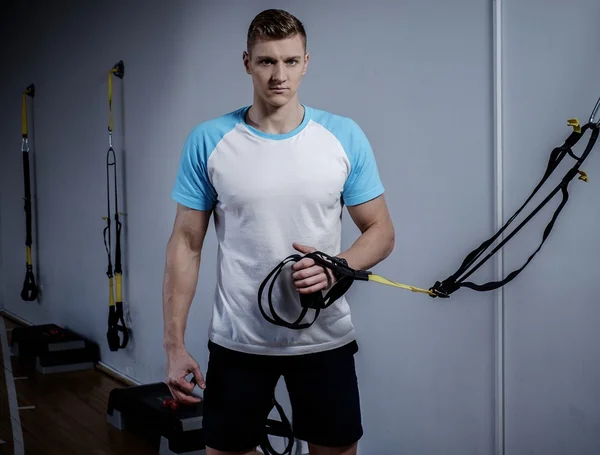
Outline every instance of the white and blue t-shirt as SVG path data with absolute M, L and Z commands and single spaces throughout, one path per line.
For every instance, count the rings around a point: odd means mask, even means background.
M 200 301 L 214 301 L 208 339 L 227 348 L 250 353 L 282 355 L 301 354 L 332 349 L 352 341 L 355 335 L 348 304 L 344 296 L 321 312 L 315 323 L 307 329 L 295 330 L 274 325 L 263 318 L 258 305 L 258 289 L 271 270 L 290 254 L 301 254 L 292 247 L 294 242 L 310 246 L 332 256 L 341 253 L 341 221 L 343 205 L 351 206 L 366 202 L 382 194 L 384 190 L 370 143 L 356 122 L 348 118 L 306 106 L 303 120 L 297 128 L 287 134 L 269 134 L 256 129 L 244 122 L 248 106 L 195 126 L 185 143 L 172 196 L 178 203 L 197 210 L 214 210 L 214 222 L 218 241 L 217 282 L 214 296 L 209 297 L 204 289 Z M 272 295 L 277 314 L 292 323 L 301 313 L 299 295 L 293 285 L 290 269 L 286 266 L 276 281 Z M 266 289 L 263 295 L 263 304 L 269 314 Z M 304 321 L 312 321 L 314 311 L 310 309 Z

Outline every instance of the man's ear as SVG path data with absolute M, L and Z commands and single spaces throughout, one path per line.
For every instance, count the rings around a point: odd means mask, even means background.
M 310 57 L 308 52 L 305 53 L 305 58 L 304 67 L 302 73 L 303 77 L 306 74 L 309 60 L 309 56 Z
M 243 54 L 243 62 L 247 73 L 250 74 L 250 68 L 249 64 L 250 62 L 250 56 L 247 51 L 244 51 Z

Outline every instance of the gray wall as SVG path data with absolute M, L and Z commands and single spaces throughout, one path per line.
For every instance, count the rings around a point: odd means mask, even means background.
M 506 287 L 506 441 L 508 454 L 600 454 L 600 369 L 598 365 L 600 302 L 596 289 L 600 274 L 597 259 L 600 253 L 598 200 L 600 193 L 600 143 L 581 168 L 590 175 L 588 184 L 576 179 L 570 187 L 570 199 L 546 244 L 521 279 Z M 565 123 L 570 116 L 586 120 L 600 93 L 599 29 L 600 3 L 594 0 L 567 2 L 529 0 L 525 2 L 508 1 L 505 18 L 505 96 L 505 145 L 506 149 L 505 210 L 510 213 L 517 208 L 545 167 L 545 159 L 553 147 L 560 144 L 569 130 Z M 535 221 L 515 237 L 506 251 L 506 267 L 511 270 L 519 266 L 540 240 L 542 231 L 559 202 L 557 197 Z M 560 176 L 571 164 L 570 159 L 548 186 L 557 184 Z M 584 150 L 583 144 L 576 147 L 576 153 Z
M 465 254 L 494 232 L 492 3 L 484 0 L 379 2 L 181 1 L 120 2 L 119 7 L 70 1 L 64 14 L 31 0 L 6 17 L 8 42 L 2 76 L 0 198 L 1 303 L 7 310 L 33 323 L 52 321 L 81 331 L 101 344 L 103 362 L 140 382 L 163 381 L 161 285 L 166 246 L 176 207 L 169 197 L 184 139 L 194 124 L 251 102 L 251 84 L 241 62 L 247 26 L 256 13 L 266 7 L 286 7 L 306 22 L 312 63 L 301 90 L 303 103 L 351 116 L 364 128 L 374 147 L 398 235 L 395 252 L 374 270 L 390 278 L 426 288 L 455 270 Z M 437 454 L 484 455 L 494 453 L 496 424 L 496 294 L 464 290 L 443 301 L 377 284 L 356 284 L 349 294 L 361 349 L 357 357 L 366 437 L 360 443 L 360 454 Z M 594 260 L 600 249 L 596 233 L 600 212 L 594 203 L 599 191 L 600 162 L 593 154 L 584 167 L 591 181 L 573 183 L 571 199 L 546 246 L 521 277 L 506 288 L 506 454 L 584 454 L 600 452 L 599 369 L 594 354 L 600 340 L 596 326 L 600 313 L 594 286 L 600 276 Z M 567 117 L 586 119 L 600 91 L 598 53 L 598 2 L 583 0 L 569 3 L 506 0 L 504 77 L 505 213 L 509 217 L 544 171 L 550 150 L 568 135 Z M 107 70 L 121 58 L 126 62 L 125 80 L 115 82 L 115 144 L 119 154 L 124 222 L 125 298 L 134 337 L 128 350 L 111 353 L 105 343 L 107 304 L 106 256 L 102 236 L 105 211 L 105 158 L 107 146 Z M 36 159 L 39 280 L 44 290 L 39 304 L 25 304 L 19 297 L 24 271 L 24 226 L 20 148 L 20 93 L 32 81 L 36 86 L 33 147 Z M 216 248 L 214 232 L 211 226 L 186 339 L 188 347 L 204 370 Z M 505 248 L 506 272 L 520 265 L 537 243 L 554 203 Z M 348 246 L 359 233 L 346 216 L 344 242 Z M 494 278 L 492 261 L 474 277 L 478 283 Z M 290 411 L 282 384 L 277 395 Z

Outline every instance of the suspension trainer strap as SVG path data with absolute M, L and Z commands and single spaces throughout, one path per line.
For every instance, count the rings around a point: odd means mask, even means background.
M 22 123 L 22 145 L 21 149 L 24 180 L 24 206 L 26 221 L 26 238 L 25 242 L 26 248 L 26 272 L 21 293 L 22 300 L 27 301 L 35 301 L 38 297 L 38 289 L 33 271 L 32 250 L 32 213 L 31 188 L 28 128 L 27 105 L 27 96 L 33 98 L 35 94 L 35 87 L 32 83 L 22 92 L 22 107 L 21 111 Z
M 108 264 L 106 273 L 109 281 L 109 310 L 107 340 L 111 351 L 117 351 L 126 347 L 129 340 L 129 332 L 124 319 L 122 291 L 121 229 L 122 225 L 119 217 L 118 198 L 117 169 L 115 152 L 112 143 L 113 122 L 112 111 L 112 76 L 122 79 L 124 75 L 124 63 L 120 61 L 108 72 L 108 104 L 109 120 L 108 124 L 109 144 L 106 159 L 107 210 L 106 223 L 104 230 L 104 241 L 107 254 Z M 110 191 L 111 181 L 110 177 L 111 167 L 113 175 L 115 239 L 115 255 L 114 270 L 111 256 L 112 248 L 111 202 Z M 122 341 L 119 336 L 120 332 L 122 336 Z M 115 287 L 116 289 L 116 300 L 115 297 Z
M 267 419 L 267 427 L 263 442 L 260 447 L 264 455 L 291 455 L 294 447 L 294 437 L 291 424 L 284 411 L 282 406 L 276 401 L 275 397 L 272 398 L 273 405 L 276 409 L 282 421 L 278 421 L 273 419 Z M 284 438 L 288 440 L 288 442 L 283 452 L 277 452 L 270 443 L 269 436 L 276 436 Z
M 513 215 L 496 233 L 467 255 L 458 270 L 443 281 L 438 281 L 429 289 L 418 288 L 393 281 L 368 271 L 352 269 L 342 260 L 319 251 L 309 253 L 304 256 L 312 258 L 316 263 L 332 270 L 337 279 L 333 286 L 328 286 L 328 291 L 324 296 L 322 290 L 309 295 L 300 294 L 300 302 L 302 309 L 298 318 L 293 322 L 286 321 L 276 313 L 272 300 L 272 292 L 275 281 L 287 263 L 302 260 L 302 256 L 294 254 L 287 257 L 270 272 L 261 284 L 258 291 L 258 303 L 261 314 L 270 323 L 292 329 L 304 329 L 310 327 L 316 320 L 320 312 L 328 307 L 348 291 L 355 280 L 371 281 L 421 293 L 425 293 L 433 297 L 448 298 L 454 292 L 463 287 L 479 291 L 489 291 L 503 286 L 517 277 L 534 258 L 548 238 L 558 218 L 569 198 L 568 186 L 576 176 L 586 183 L 589 177 L 580 168 L 595 146 L 600 132 L 600 121 L 595 121 L 600 108 L 600 98 L 596 104 L 588 122 L 582 127 L 577 119 L 569 119 L 568 124 L 574 129 L 562 145 L 553 149 L 544 174 L 529 196 Z M 551 200 L 560 192 L 563 197 L 543 232 L 541 242 L 523 265 L 500 280 L 479 284 L 466 280 L 510 240 Z M 475 264 L 490 246 L 496 241 L 539 191 L 567 155 L 576 161 L 563 177 L 560 182 L 546 197 L 516 228 L 492 249 L 485 257 Z M 581 156 L 577 156 L 572 150 L 589 130 L 591 131 L 589 140 Z M 262 300 L 265 287 L 272 278 L 267 297 L 271 316 L 264 309 Z M 302 322 L 310 309 L 315 311 L 311 322 Z
M 581 127 L 577 119 L 569 119 L 568 124 L 573 127 L 573 131 L 561 146 L 555 148 L 552 152 L 544 174 L 539 182 L 526 200 L 513 215 L 496 233 L 467 255 L 458 270 L 443 281 L 437 281 L 431 289 L 436 292 L 432 297 L 448 297 L 454 292 L 463 287 L 469 288 L 477 291 L 490 291 L 503 286 L 511 281 L 519 275 L 538 253 L 550 234 L 559 215 L 569 199 L 568 184 L 579 174 L 579 179 L 587 183 L 588 177 L 579 168 L 594 147 L 599 133 L 599 124 L 590 122 Z M 552 217 L 543 232 L 542 239 L 539 245 L 522 266 L 511 272 L 503 279 L 480 284 L 465 280 L 475 272 L 515 235 L 559 192 L 562 194 L 562 200 L 554 212 Z M 516 218 L 537 193 L 567 155 L 574 159 L 575 163 L 564 176 L 560 182 L 534 210 L 507 236 L 473 267 L 473 265 L 499 237 Z M 575 155 L 572 149 L 580 140 L 587 130 L 591 130 L 590 138 L 586 147 L 581 156 Z

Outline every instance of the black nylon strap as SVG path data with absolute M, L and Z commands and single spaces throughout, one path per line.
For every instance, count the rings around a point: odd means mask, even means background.
M 26 220 L 26 239 L 25 244 L 29 252 L 31 252 L 32 242 L 32 214 L 31 191 L 30 164 L 28 151 L 24 150 L 22 153 L 22 157 L 24 177 L 24 208 Z M 36 282 L 32 264 L 28 261 L 26 265 L 26 272 L 21 292 L 21 298 L 25 301 L 35 301 L 38 297 L 38 288 Z
M 26 151 L 22 151 L 22 158 L 24 177 L 24 209 L 26 216 L 26 246 L 31 247 L 32 245 L 32 215 L 31 192 L 30 165 L 29 158 L 29 153 Z
M 33 301 L 37 300 L 39 293 L 33 269 L 31 248 L 33 243 L 32 232 L 32 212 L 31 179 L 28 142 L 27 113 L 26 100 L 27 96 L 33 97 L 35 93 L 35 87 L 32 83 L 24 92 L 22 102 L 22 150 L 22 161 L 24 185 L 24 207 L 25 215 L 26 237 L 25 241 L 27 254 L 26 272 L 21 292 L 21 299 L 25 301 Z
M 495 234 L 466 256 L 459 269 L 445 280 L 436 282 L 431 289 L 436 292 L 438 296 L 447 297 L 461 287 L 466 287 L 478 291 L 487 291 L 496 289 L 508 283 L 518 276 L 540 250 L 552 230 L 559 215 L 568 201 L 568 185 L 579 172 L 579 168 L 594 147 L 599 133 L 599 125 L 591 123 L 582 126 L 581 131 L 574 131 L 565 141 L 562 146 L 555 148 L 552 152 L 544 175 L 524 203 L 513 215 Z M 555 196 L 560 190 L 562 194 L 562 200 L 544 231 L 541 243 L 522 266 L 508 274 L 503 280 L 493 281 L 480 285 L 465 280 L 477 270 L 501 248 Z M 527 218 L 523 221 L 471 270 L 466 272 L 475 262 L 496 240 L 514 220 L 537 193 L 567 154 L 577 161 L 566 174 L 561 181 Z M 589 141 L 581 157 L 577 157 L 572 150 L 588 129 L 592 130 Z
M 273 405 L 277 410 L 281 419 L 281 421 L 271 419 L 267 419 L 267 425 L 266 432 L 263 443 L 259 446 L 265 455 L 291 455 L 294 444 L 294 437 L 292 427 L 281 405 L 273 397 Z M 283 452 L 277 452 L 273 447 L 269 439 L 270 435 L 286 438 L 288 441 L 287 445 Z
M 553 227 L 558 216 L 566 204 L 569 196 L 567 185 L 561 187 L 563 196 L 562 200 L 558 207 L 555 211 L 550 221 L 544 230 L 542 240 L 536 250 L 532 253 L 524 264 L 520 268 L 513 271 L 507 275 L 507 277 L 499 281 L 491 281 L 482 285 L 478 285 L 472 282 L 462 281 L 460 286 L 470 288 L 479 291 L 487 291 L 496 289 L 508 283 L 518 276 L 531 261 L 540 250 L 548 237 Z
M 122 275 L 122 265 L 121 234 L 122 224 L 119 218 L 118 203 L 118 188 L 115 151 L 113 147 L 109 146 L 106 157 L 107 210 L 106 225 L 103 232 L 108 264 L 106 274 L 111 282 L 116 277 L 119 279 Z M 118 300 L 121 289 L 117 288 L 117 298 L 114 305 L 109 305 L 108 327 L 106 336 L 109 347 L 111 351 L 116 351 L 126 348 L 129 340 L 129 330 L 126 325 L 123 312 L 123 302 Z M 114 269 L 111 256 L 112 244 L 111 217 L 113 214 L 111 210 L 110 177 L 111 166 L 113 170 L 114 204 L 115 240 L 115 256 Z M 120 332 L 122 335 L 122 341 L 119 336 Z M 121 283 L 117 280 L 117 287 Z M 109 292 L 113 292 L 112 287 Z

